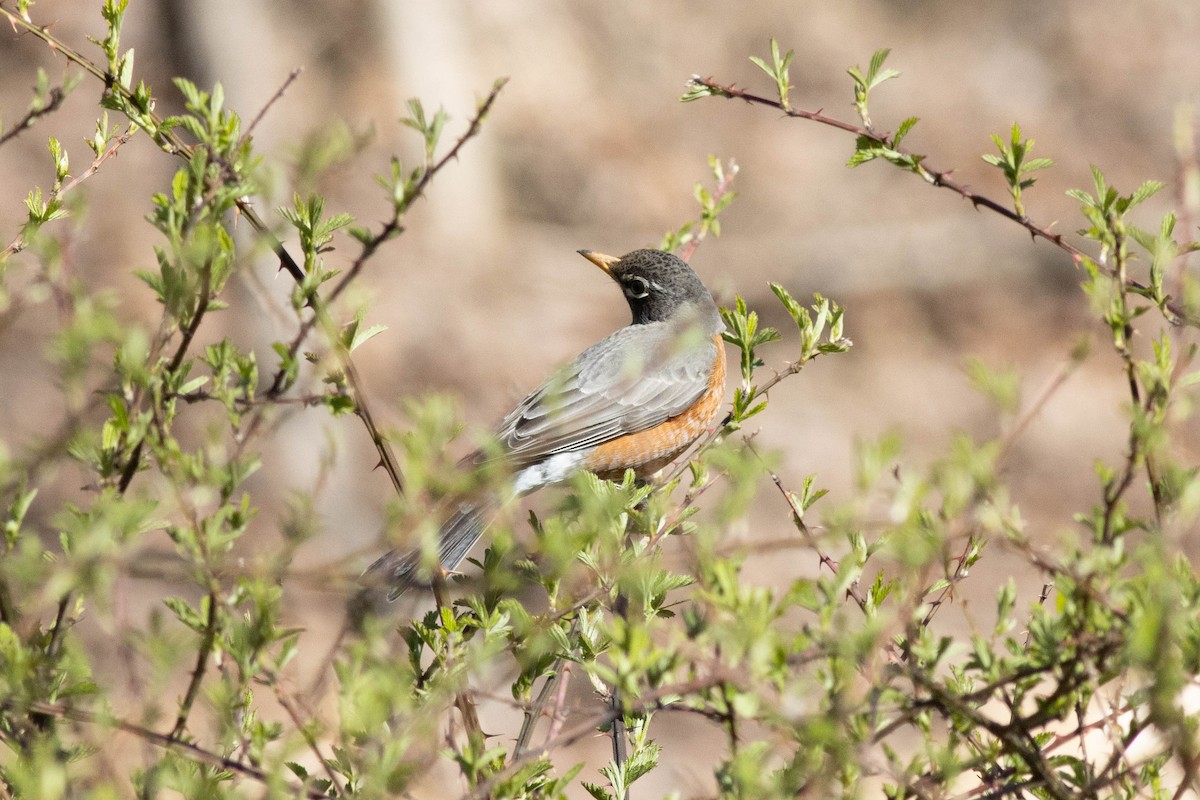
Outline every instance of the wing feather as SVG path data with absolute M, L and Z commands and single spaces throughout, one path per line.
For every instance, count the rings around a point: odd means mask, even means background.
M 556 454 L 586 450 L 620 436 L 650 428 L 686 411 L 706 391 L 717 344 L 708 336 L 698 341 L 694 331 L 659 323 L 625 327 L 587 349 L 526 398 L 500 424 L 496 436 L 517 469 Z

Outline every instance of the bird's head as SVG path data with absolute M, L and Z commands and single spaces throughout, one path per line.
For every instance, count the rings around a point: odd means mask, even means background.
M 719 326 L 719 315 L 711 294 L 688 264 L 673 254 L 651 249 L 639 249 L 618 258 L 587 250 L 577 251 L 608 275 L 620 286 L 632 313 L 632 324 L 671 321 L 683 315 L 715 320 Z

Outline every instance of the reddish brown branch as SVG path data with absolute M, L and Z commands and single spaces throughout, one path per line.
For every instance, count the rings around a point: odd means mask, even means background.
M 836 576 L 839 570 L 839 563 L 823 551 L 810 530 L 804 520 L 804 511 L 797 502 L 794 495 L 785 488 L 780 477 L 775 471 L 768 468 L 768 474 L 791 511 L 794 525 L 805 538 L 808 545 L 817 554 L 820 565 L 825 567 Z M 858 587 L 857 579 L 846 588 L 846 594 L 854 600 L 865 613 L 867 609 L 867 604 Z M 759 455 L 759 459 L 766 467 L 766 462 Z M 752 452 L 758 453 L 751 447 Z
M 443 157 L 425 169 L 413 187 L 399 213 L 385 225 L 383 229 L 364 246 L 362 251 L 335 286 L 327 298 L 328 303 L 334 301 L 354 279 L 378 247 L 401 230 L 400 223 L 403 212 L 423 195 L 431 180 L 452 161 L 457 160 L 464 145 L 480 133 L 483 121 L 493 106 L 500 92 L 507 83 L 507 79 L 503 78 L 496 81 L 489 93 L 478 106 L 465 131 Z
M 223 769 L 264 784 L 276 785 L 279 778 L 257 767 L 228 758 L 185 741 L 176 740 L 172 737 L 127 721 L 61 705 L 36 701 L 27 707 L 30 712 L 89 725 L 97 725 L 132 735 L 166 750 L 179 751 L 200 762 Z M 295 786 L 293 790 L 312 800 L 329 800 L 332 796 L 309 786 Z
M 245 129 L 239 142 L 240 145 L 244 145 L 251 135 L 253 131 L 262 120 L 273 105 L 279 101 L 303 71 L 303 66 L 293 69 L 280 87 L 264 105 Z
M 704 88 L 719 96 L 740 99 L 748 103 L 766 106 L 777 110 L 792 118 L 804 119 L 851 133 L 872 143 L 884 146 L 902 155 L 909 156 L 918 155 L 893 143 L 889 137 L 866 127 L 827 116 L 819 111 L 811 111 L 784 106 L 781 102 L 745 91 L 733 85 L 720 84 L 710 77 L 704 78 L 695 75 L 691 81 L 693 85 Z M 927 167 L 922 161 L 914 170 L 932 185 L 948 189 L 958 194 L 977 208 L 983 207 L 1024 227 L 1033 238 L 1042 238 L 1069 253 L 1073 259 L 1087 258 L 1086 254 L 1064 239 L 1062 235 L 1053 233 L 1048 226 L 1042 226 L 998 202 L 976 192 L 951 177 L 953 170 L 938 170 Z
M 45 103 L 32 108 L 7 131 L 0 133 L 0 147 L 19 136 L 25 130 L 33 125 L 39 118 L 47 115 L 58 109 L 66 98 L 66 90 L 63 86 L 50 89 Z

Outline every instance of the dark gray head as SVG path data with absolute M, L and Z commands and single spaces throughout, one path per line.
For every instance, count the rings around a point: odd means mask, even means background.
M 641 324 L 670 320 L 682 310 L 719 320 L 716 306 L 710 293 L 687 263 L 673 254 L 651 249 L 639 249 L 618 258 L 586 250 L 577 251 L 609 275 L 620 286 L 632 312 L 632 324 Z

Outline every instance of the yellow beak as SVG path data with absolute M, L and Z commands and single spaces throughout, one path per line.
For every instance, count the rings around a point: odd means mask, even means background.
M 584 249 L 576 251 L 611 277 L 611 267 L 620 260 L 618 257 L 611 256 Z

